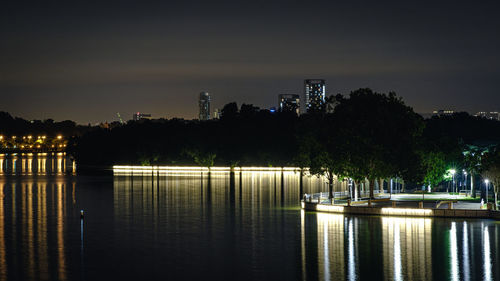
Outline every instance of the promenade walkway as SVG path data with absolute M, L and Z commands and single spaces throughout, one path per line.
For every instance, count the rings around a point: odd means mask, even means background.
M 472 200 L 463 195 L 437 194 L 432 194 L 424 195 L 424 201 L 421 194 L 400 194 L 389 196 L 389 194 L 380 194 L 376 199 L 368 200 L 368 198 L 364 198 L 358 201 L 336 200 L 332 203 L 323 193 L 307 195 L 305 200 L 302 201 L 302 208 L 306 210 L 338 213 L 376 215 L 388 215 L 418 217 L 454 217 L 477 218 L 487 218 L 500 219 L 500 211 L 486 210 L 484 205 L 481 209 L 481 203 L 476 200 Z

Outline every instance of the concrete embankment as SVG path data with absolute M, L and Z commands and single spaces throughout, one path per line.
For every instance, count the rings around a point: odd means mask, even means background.
M 500 212 L 491 210 L 465 209 L 445 209 L 423 208 L 400 208 L 388 207 L 366 206 L 345 206 L 339 205 L 321 204 L 310 202 L 301 201 L 303 210 L 346 214 L 361 215 L 374 215 L 389 216 L 412 217 L 435 217 L 458 218 L 470 218 L 491 219 L 500 220 Z

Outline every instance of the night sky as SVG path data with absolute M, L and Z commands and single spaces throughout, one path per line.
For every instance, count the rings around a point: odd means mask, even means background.
M 361 87 L 370 87 L 377 91 L 394 91 L 419 113 L 430 112 L 435 109 L 451 109 L 471 112 L 500 110 L 500 5 L 492 1 L 445 2 L 401 1 L 273 1 L 183 1 L 178 3 L 142 1 L 83 1 L 11 1 L 0 6 L 0 110 L 29 119 L 75 120 L 79 123 L 116 121 L 116 111 L 129 120 L 136 111 L 152 113 L 154 117 L 170 117 L 195 118 L 198 111 L 197 98 L 200 91 L 209 91 L 212 96 L 212 109 L 221 107 L 228 102 L 249 103 L 266 108 L 276 106 L 278 93 L 303 93 L 303 78 L 326 78 L 328 94 L 346 93 Z

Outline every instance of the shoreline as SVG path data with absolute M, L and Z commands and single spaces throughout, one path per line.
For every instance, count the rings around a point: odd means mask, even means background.
M 366 206 L 346 206 L 325 204 L 301 201 L 301 209 L 308 211 L 312 211 L 341 214 L 364 215 L 395 216 L 402 217 L 430 218 L 432 217 L 449 218 L 468 218 L 487 219 L 500 220 L 500 212 L 492 210 L 460 209 L 447 209 L 425 208 L 400 208 L 388 207 Z

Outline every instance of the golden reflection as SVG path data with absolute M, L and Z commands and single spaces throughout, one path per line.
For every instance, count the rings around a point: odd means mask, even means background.
M 49 280 L 54 279 L 63 280 L 67 279 L 67 259 L 65 243 L 65 221 L 67 201 L 72 199 L 66 197 L 66 187 L 63 180 L 57 179 L 55 183 L 51 183 L 52 191 L 47 188 L 47 181 L 41 177 L 36 180 L 30 179 L 10 183 L 8 179 L 0 177 L 0 280 Z M 53 227 L 49 227 L 50 218 L 53 218 L 54 223 Z M 22 268 L 22 270 L 10 270 L 11 267 L 16 268 Z M 54 251 L 50 251 L 49 245 L 53 242 L 52 247 Z M 54 266 L 49 266 L 51 261 L 55 261 Z M 7 277 L 7 268 L 9 273 Z
M 432 252 L 431 219 L 421 218 L 400 218 L 382 217 L 382 229 L 384 272 L 386 280 L 432 280 Z
M 12 164 L 13 162 L 12 169 L 12 174 L 15 174 L 17 170 L 18 164 L 17 164 L 19 160 L 17 156 L 14 156 L 12 159 Z
M 63 219 L 64 213 L 64 184 L 60 183 L 57 186 L 57 241 L 58 263 L 58 274 L 59 280 L 66 280 L 65 256 L 64 237 L 64 217 Z
M 59 174 L 64 172 L 63 165 L 64 162 L 62 157 L 58 157 L 57 160 L 57 164 L 56 173 Z
M 317 213 L 318 252 L 318 263 L 319 269 L 318 271 L 320 280 L 330 280 L 332 279 L 345 280 L 345 269 L 344 232 L 344 223 L 345 219 L 344 215 Z
M 45 183 L 39 183 L 37 193 L 37 235 L 38 253 L 39 259 L 38 270 L 40 275 L 40 279 L 45 280 L 49 279 L 48 273 L 49 267 L 49 262 L 47 258 L 42 258 L 48 256 L 47 226 L 47 205 L 46 200 L 47 196 Z
M 37 158 L 36 161 L 37 165 L 36 163 L 36 172 L 37 174 L 41 174 L 41 164 L 42 166 L 41 162 L 42 162 L 40 158 Z
M 33 170 L 32 171 L 33 163 L 33 158 L 30 156 L 28 156 L 27 163 L 27 172 L 30 176 L 32 174 Z
M 299 173 L 291 171 L 237 171 L 233 175 L 228 171 L 223 170 L 209 173 L 204 171 L 181 171 L 177 170 L 165 171 L 150 169 L 143 172 L 115 173 L 113 183 L 113 195 L 115 222 L 130 227 L 144 224 L 150 227 L 153 232 L 171 231 L 188 224 L 193 233 L 204 232 L 213 237 L 219 237 L 221 228 L 211 227 L 215 225 L 229 225 L 233 227 L 238 226 L 238 230 L 247 235 L 249 251 L 252 255 L 251 261 L 258 264 L 262 235 L 262 225 L 266 224 L 267 218 L 274 216 L 276 211 L 275 206 L 279 208 L 290 206 L 295 208 L 300 197 L 299 190 Z M 304 192 L 320 190 L 324 186 L 322 180 L 312 176 L 308 183 L 304 183 Z M 121 232 L 118 239 L 133 239 Z M 168 216 L 168 224 L 162 223 Z M 188 220 L 195 218 L 192 222 Z
M 46 153 L 23 153 L 21 154 L 0 154 L 0 175 L 4 174 L 23 175 L 29 175 L 36 174 L 34 175 L 53 174 L 62 174 L 68 172 L 75 174 L 76 170 L 76 165 L 74 160 L 71 160 L 71 172 L 69 165 L 67 168 L 68 158 L 65 153 L 59 154 L 54 154 L 50 155 Z
M 12 207 L 12 215 L 11 213 L 12 219 L 12 225 L 15 227 L 12 227 L 12 236 L 14 241 L 14 243 L 17 236 L 16 225 L 16 216 L 17 212 L 16 207 L 16 184 L 14 183 L 13 182 L 11 187 Z
M 33 223 L 34 225 L 33 210 L 33 182 L 28 182 L 25 186 L 27 192 L 23 192 L 26 197 L 27 201 L 27 209 L 26 216 L 27 227 L 28 261 L 28 274 L 31 278 L 35 278 L 35 265 L 34 232 L 34 228 Z
M 4 203 L 4 188 L 5 184 L 0 184 L 0 281 L 7 280 L 7 267 L 6 254 L 5 233 L 5 224 Z
M 306 245 L 305 226 L 305 210 L 301 208 L 301 263 L 302 275 L 302 279 L 303 281 L 307 280 L 306 267 Z

